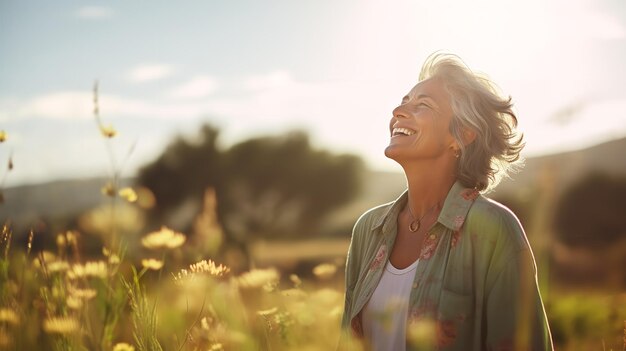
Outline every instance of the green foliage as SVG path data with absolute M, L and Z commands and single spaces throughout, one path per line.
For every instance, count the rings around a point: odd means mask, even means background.
M 234 145 L 225 151 L 218 147 L 218 132 L 215 128 L 204 126 L 199 138 L 194 142 L 180 138 L 168 147 L 157 160 L 140 171 L 138 183 L 152 189 L 158 204 L 152 214 L 162 224 L 166 218 L 188 199 L 199 203 L 206 188 L 211 187 L 216 189 L 219 204 L 218 217 L 230 239 L 243 243 L 248 235 L 269 236 L 290 236 L 301 232 L 303 228 L 309 228 L 309 233 L 314 232 L 316 226 L 322 217 L 353 198 L 360 188 L 359 173 L 362 168 L 362 161 L 355 156 L 334 154 L 312 148 L 307 135 L 301 132 L 295 132 L 282 136 L 254 138 Z
M 618 294 L 612 296 L 598 293 L 564 293 L 553 294 L 546 302 L 546 306 L 553 338 L 556 345 L 560 345 L 566 349 L 581 350 L 600 349 L 603 342 L 607 349 L 620 350 L 622 346 L 621 336 L 624 331 L 626 319 L 626 295 Z
M 604 248 L 615 243 L 626 236 L 626 178 L 615 178 L 601 174 L 590 174 L 579 182 L 573 185 L 564 194 L 557 205 L 555 217 L 555 224 L 559 240 L 568 245 L 596 248 Z

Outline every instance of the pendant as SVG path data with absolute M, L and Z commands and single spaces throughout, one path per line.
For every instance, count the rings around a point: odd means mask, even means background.
M 410 232 L 414 232 L 413 233 L 419 230 L 421 226 L 421 221 L 419 220 L 415 220 L 409 224 L 409 228 Z

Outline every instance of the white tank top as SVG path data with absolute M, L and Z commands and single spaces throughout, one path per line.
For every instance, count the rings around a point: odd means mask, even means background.
M 370 345 L 372 350 L 406 350 L 406 325 L 408 310 L 408 302 L 415 275 L 415 271 L 419 261 L 417 259 L 413 264 L 403 269 L 397 269 L 388 261 L 378 284 L 368 302 L 363 309 L 362 318 L 364 336 Z

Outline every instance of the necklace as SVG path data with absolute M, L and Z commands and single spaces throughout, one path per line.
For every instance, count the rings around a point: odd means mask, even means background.
M 438 203 L 433 206 L 428 210 L 418 219 L 416 219 L 411 209 L 411 206 L 407 203 L 408 210 L 412 220 L 409 224 L 409 231 L 413 233 L 418 231 L 419 230 L 421 226 L 421 222 L 427 214 L 431 213 L 437 206 L 438 208 Z

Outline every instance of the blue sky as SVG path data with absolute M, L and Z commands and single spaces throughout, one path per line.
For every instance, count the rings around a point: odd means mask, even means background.
M 105 175 L 108 166 L 105 148 L 91 114 L 91 90 L 94 79 L 100 80 L 101 113 L 106 125 L 111 123 L 120 134 L 114 140 L 115 152 L 121 159 L 133 143 L 137 142 L 124 173 L 131 177 L 137 168 L 156 157 L 176 134 L 192 135 L 200 123 L 211 123 L 221 128 L 224 147 L 254 135 L 279 133 L 296 128 L 308 130 L 317 147 L 359 154 L 375 169 L 399 170 L 382 152 L 388 141 L 387 123 L 392 109 L 416 81 L 421 63 L 431 52 L 442 49 L 459 54 L 473 69 L 488 73 L 514 100 L 527 141 L 527 156 L 580 148 L 626 135 L 626 7 L 623 1 L 519 1 L 485 0 L 471 2 L 446 0 L 433 2 L 356 0 L 336 1 L 187 1 L 183 3 L 111 1 L 101 2 L 69 1 L 39 2 L 0 0 L 0 127 L 10 138 L 0 146 L 0 160 L 3 164 L 12 153 L 16 168 L 7 176 L 6 186 L 65 178 Z

